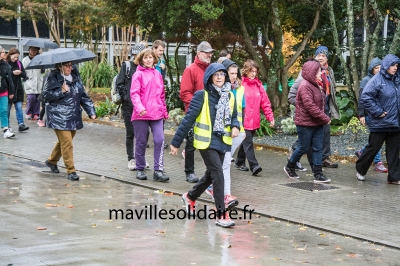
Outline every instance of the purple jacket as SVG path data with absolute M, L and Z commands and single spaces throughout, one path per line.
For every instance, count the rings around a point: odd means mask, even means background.
M 163 80 L 161 74 L 154 68 L 146 68 L 139 65 L 137 69 L 132 78 L 130 93 L 132 103 L 134 107 L 133 112 L 131 117 L 131 121 L 136 120 L 153 120 L 168 119 L 168 114 L 167 109 L 165 101 L 165 93 Z M 141 117 L 139 114 L 146 109 L 147 113 Z

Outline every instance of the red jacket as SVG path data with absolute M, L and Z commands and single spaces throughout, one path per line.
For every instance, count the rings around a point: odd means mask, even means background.
M 203 81 L 205 71 L 209 64 L 204 62 L 200 61 L 196 55 L 195 61 L 184 70 L 181 81 L 180 88 L 180 98 L 183 102 L 185 106 L 185 112 L 187 112 L 192 98 L 195 92 L 199 90 L 203 90 L 204 86 Z
M 302 71 L 302 75 L 303 79 L 299 85 L 299 86 L 296 98 L 296 103 L 295 124 L 299 126 L 321 126 L 329 123 L 330 119 L 329 116 L 324 113 L 325 99 L 325 93 L 320 89 L 316 80 L 316 73 L 320 70 L 320 66 L 318 62 L 310 61 L 304 64 Z
M 257 78 L 253 79 L 250 79 L 245 76 L 242 79 L 242 84 L 245 89 L 245 104 L 246 102 L 244 121 L 244 128 L 247 130 L 257 130 L 260 126 L 260 109 L 262 109 L 268 121 L 274 120 L 274 117 L 270 101 L 265 91 L 261 81 Z

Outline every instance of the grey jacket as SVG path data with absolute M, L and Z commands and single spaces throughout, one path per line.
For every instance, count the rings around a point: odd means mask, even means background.
M 330 67 L 328 67 L 329 74 L 331 81 L 330 86 L 330 90 L 331 96 L 329 99 L 330 117 L 333 119 L 340 119 L 340 114 L 336 101 L 336 86 L 333 69 Z M 293 105 L 296 105 L 296 97 L 299 85 L 303 79 L 301 71 L 294 83 L 290 89 L 288 96 L 288 102 Z

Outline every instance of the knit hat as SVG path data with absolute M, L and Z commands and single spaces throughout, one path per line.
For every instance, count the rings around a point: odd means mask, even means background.
M 197 52 L 204 52 L 208 53 L 210 52 L 214 52 L 214 48 L 213 50 L 211 46 L 207 41 L 204 41 L 200 43 L 197 48 Z
M 141 51 L 145 49 L 145 46 L 143 44 L 139 43 L 134 45 L 131 48 L 130 52 L 130 56 L 139 54 Z
M 327 56 L 329 55 L 328 48 L 325 46 L 319 46 L 315 52 L 315 56 L 317 56 L 319 54 L 325 54 Z

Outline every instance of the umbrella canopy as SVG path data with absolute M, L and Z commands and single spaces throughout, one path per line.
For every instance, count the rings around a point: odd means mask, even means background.
M 60 47 L 55 43 L 45 39 L 37 38 L 26 38 L 22 40 L 19 43 L 25 46 L 30 46 L 42 48 L 51 49 L 56 49 Z
M 43 53 L 34 57 L 26 68 L 27 69 L 34 69 L 53 68 L 57 63 L 70 62 L 70 60 L 73 64 L 77 64 L 83 62 L 92 60 L 96 58 L 96 55 L 89 51 L 85 49 L 69 48 L 59 48 L 54 50 Z

